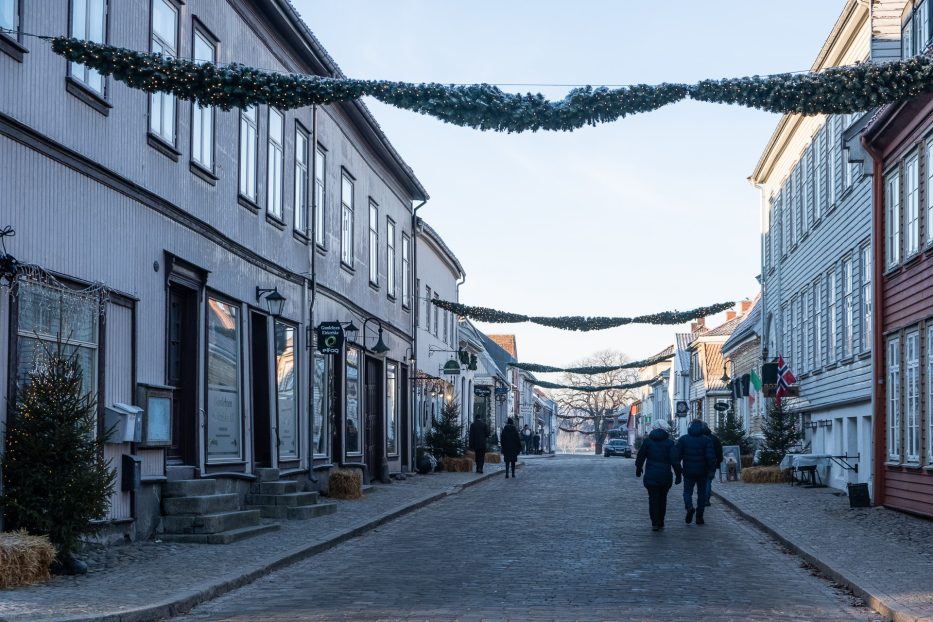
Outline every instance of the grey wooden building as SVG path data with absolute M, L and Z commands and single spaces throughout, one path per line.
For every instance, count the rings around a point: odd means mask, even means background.
M 341 71 L 287 0 L 52 0 L 38 4 L 24 0 L 0 0 L 0 13 L 17 34 L 0 34 L 0 224 L 16 228 L 7 251 L 29 266 L 13 287 L 0 290 L 0 419 L 5 422 L 7 398 L 40 358 L 38 344 L 60 336 L 80 354 L 89 389 L 98 392 L 102 430 L 106 408 L 121 404 L 141 406 L 139 432 L 107 444 L 107 456 L 118 470 L 139 461 L 143 484 L 136 490 L 115 490 L 108 519 L 131 537 L 146 537 L 159 527 L 165 481 L 215 479 L 214 492 L 238 493 L 232 510 L 242 510 L 261 470 L 298 482 L 289 491 L 324 487 L 334 465 L 357 466 L 370 476 L 406 469 L 411 455 L 408 369 L 413 343 L 413 203 L 427 201 L 427 193 L 360 101 L 284 112 L 267 106 L 222 111 L 132 89 L 54 55 L 46 42 L 19 33 L 66 34 L 128 48 L 217 63 L 237 62 L 275 71 L 341 76 Z M 323 321 L 354 323 L 360 335 L 338 355 L 315 355 L 312 328 Z

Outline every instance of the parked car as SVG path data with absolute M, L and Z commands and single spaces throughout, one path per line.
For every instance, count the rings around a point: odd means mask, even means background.
M 613 455 L 619 455 L 628 458 L 632 458 L 632 451 L 626 439 L 610 439 L 604 446 L 604 457 L 609 457 Z

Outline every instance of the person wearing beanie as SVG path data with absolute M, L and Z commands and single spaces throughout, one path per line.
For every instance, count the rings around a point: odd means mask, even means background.
M 506 478 L 508 478 L 510 469 L 512 477 L 515 478 L 515 466 L 518 456 L 522 449 L 522 440 L 511 416 L 502 430 L 500 437 L 500 443 L 503 459 L 505 464 Z
M 651 432 L 643 441 L 636 458 L 636 477 L 641 477 L 649 498 L 649 513 L 653 531 L 662 530 L 664 526 L 668 494 L 673 482 L 677 484 L 681 483 L 682 477 L 675 444 L 666 430 L 662 428 L 661 422 L 655 421 Z M 676 477 L 676 482 L 672 476 L 672 470 Z
M 704 434 L 705 423 L 701 420 L 697 419 L 691 422 L 686 435 L 681 436 L 677 443 L 677 458 L 681 465 L 684 485 L 683 496 L 685 504 L 686 514 L 685 520 L 688 524 L 692 522 L 695 514 L 697 525 L 704 525 L 704 512 L 706 505 L 706 498 L 709 473 L 716 469 L 716 460 L 712 440 Z M 697 506 L 693 506 L 693 491 L 695 487 L 697 491 Z
M 707 483 L 706 506 L 710 506 L 712 483 L 715 477 L 716 472 L 720 469 L 724 458 L 722 443 L 718 436 L 712 434 L 711 430 L 707 424 L 704 424 L 704 435 L 711 438 L 716 459 L 716 465 L 714 470 L 710 472 Z

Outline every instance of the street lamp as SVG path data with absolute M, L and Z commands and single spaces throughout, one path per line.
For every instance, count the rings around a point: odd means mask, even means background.
M 373 347 L 371 351 L 379 358 L 385 358 L 386 353 L 391 349 L 384 343 L 383 336 L 383 327 L 381 321 L 377 318 L 371 317 L 364 320 L 362 329 L 363 335 L 363 345 L 365 348 L 366 324 L 371 321 L 377 323 L 379 327 L 377 343 Z
M 344 327 L 344 332 L 346 337 L 348 341 L 355 343 L 357 339 L 358 335 L 359 329 L 351 319 Z
M 256 301 L 260 302 L 264 295 L 265 296 L 267 308 L 271 317 L 279 317 L 282 313 L 286 299 L 283 295 L 278 292 L 277 287 L 271 288 L 263 288 L 256 286 Z

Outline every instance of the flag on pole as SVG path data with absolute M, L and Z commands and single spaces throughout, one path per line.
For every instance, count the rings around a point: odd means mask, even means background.
M 777 388 L 775 392 L 775 405 L 781 405 L 781 398 L 787 393 L 790 386 L 791 385 L 796 382 L 796 378 L 786 364 L 782 356 L 779 356 L 777 361 L 778 367 L 778 377 Z
M 760 377 L 756 371 L 752 370 L 750 374 L 750 383 L 754 386 L 756 391 L 761 391 L 762 387 L 762 382 Z

